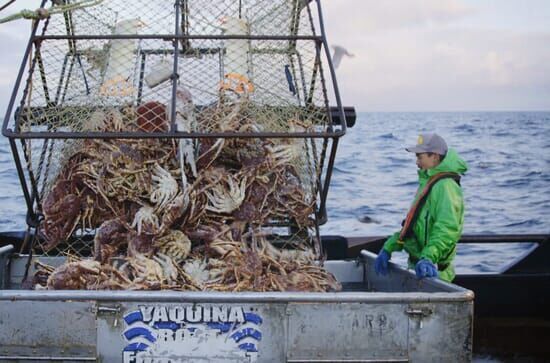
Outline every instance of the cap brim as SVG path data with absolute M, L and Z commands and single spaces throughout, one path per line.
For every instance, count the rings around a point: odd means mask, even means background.
M 406 151 L 414 153 L 422 153 L 427 152 L 427 149 L 421 146 L 413 146 L 405 148 Z

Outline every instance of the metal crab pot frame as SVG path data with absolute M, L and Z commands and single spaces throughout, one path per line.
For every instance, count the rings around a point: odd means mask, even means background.
M 319 1 L 284 0 L 276 1 L 214 1 L 201 8 L 201 1 L 162 1 L 149 7 L 160 10 L 144 20 L 149 24 L 142 32 L 125 31 L 119 32 L 117 20 L 131 18 L 137 14 L 118 7 L 125 3 L 114 0 L 105 4 L 116 10 L 78 9 L 35 23 L 6 113 L 2 133 L 9 138 L 28 211 L 27 224 L 31 230 L 40 224 L 40 204 L 55 173 L 50 170 L 60 166 L 60 161 L 54 154 L 67 154 L 67 147 L 81 139 L 207 139 L 217 138 L 302 139 L 310 152 L 309 161 L 316 170 L 313 190 L 316 202 L 315 218 L 315 233 L 318 238 L 318 226 L 326 221 L 326 200 L 339 138 L 346 133 L 346 116 L 343 109 L 328 48 Z M 199 128 L 183 131 L 177 129 L 177 112 L 182 103 L 177 96 L 179 84 L 183 84 L 193 91 L 193 111 L 199 116 L 217 105 L 232 105 L 245 100 L 270 123 L 274 115 L 281 115 L 275 126 L 243 131 Z M 99 130 L 85 126 L 85 122 L 96 110 L 119 109 L 129 105 L 137 107 L 145 103 L 160 101 L 164 105 L 168 124 L 165 129 Z M 127 94 L 116 87 L 114 93 L 101 94 L 109 70 L 115 67 L 114 55 L 117 44 L 125 44 L 123 57 L 136 61 L 127 80 L 132 91 Z M 226 30 L 221 33 L 211 22 L 220 15 L 247 20 L 247 34 Z M 161 62 L 171 70 L 158 85 L 147 87 L 147 78 Z M 242 64 L 238 62 L 242 46 L 246 45 L 246 78 L 229 79 Z M 327 85 L 330 81 L 337 107 L 329 107 Z M 290 120 L 306 122 L 309 127 L 292 129 L 287 125 Z M 139 14 L 146 13 L 147 6 L 145 2 L 140 10 Z M 97 54 L 103 57 L 103 64 L 97 65 Z M 18 92 L 21 87 L 22 95 L 17 105 Z

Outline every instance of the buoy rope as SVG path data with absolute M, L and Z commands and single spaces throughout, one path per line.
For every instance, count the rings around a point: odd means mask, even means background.
M 47 18 L 52 15 L 65 12 L 83 8 L 95 6 L 103 2 L 103 0 L 84 0 L 72 4 L 58 5 L 55 2 L 52 7 L 48 8 L 39 8 L 35 10 L 24 9 L 17 13 L 11 15 L 4 18 L 0 19 L 0 24 L 23 18 L 25 19 L 40 20 Z

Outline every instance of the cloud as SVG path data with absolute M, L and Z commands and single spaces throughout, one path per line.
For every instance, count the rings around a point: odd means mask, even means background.
M 459 0 L 322 0 L 322 6 L 329 43 L 342 45 L 357 56 L 344 59 L 337 71 L 338 80 L 344 103 L 354 105 L 361 110 L 441 110 L 494 109 L 550 109 L 550 26 L 538 31 L 527 31 L 509 26 L 499 13 L 500 5 L 471 6 Z M 30 22 L 21 20 L 0 26 L 0 110 L 7 104 L 6 95 L 11 92 L 30 30 Z M 471 20 L 480 14 L 499 19 L 495 24 L 502 23 L 500 28 L 493 24 L 493 29 L 481 22 L 477 23 Z
M 368 0 L 353 11 L 343 24 L 334 25 L 348 3 L 344 1 L 328 2 L 333 7 L 325 10 L 329 42 L 342 45 L 357 55 L 353 59 L 344 59 L 337 73 L 341 95 L 345 104 L 353 105 L 363 110 L 385 110 L 392 111 L 421 110 L 514 109 L 550 109 L 550 50 L 547 46 L 550 40 L 550 29 L 546 32 L 526 32 L 519 29 L 498 28 L 491 29 L 477 25 L 465 25 L 460 20 L 480 10 L 469 8 L 456 1 L 413 1 L 399 2 L 404 5 L 392 13 L 385 10 L 396 5 L 394 1 L 372 3 Z M 373 27 L 370 19 L 379 17 L 380 26 Z M 370 14 L 363 16 L 371 5 Z
M 345 60 L 337 73 L 342 96 L 346 103 L 352 103 L 361 109 L 390 110 L 431 110 L 498 109 L 550 108 L 550 50 L 546 46 L 550 41 L 550 34 L 541 36 L 521 35 L 499 31 L 491 33 L 484 30 L 457 30 L 426 35 L 418 37 L 413 34 L 401 34 L 363 43 L 356 58 Z
M 411 28 L 436 24 L 447 24 L 463 18 L 472 13 L 475 9 L 457 0 L 409 0 L 405 1 L 399 0 L 334 0 L 323 2 L 323 8 L 328 27 L 335 31 L 350 34 L 359 32 L 361 36 L 398 29 Z

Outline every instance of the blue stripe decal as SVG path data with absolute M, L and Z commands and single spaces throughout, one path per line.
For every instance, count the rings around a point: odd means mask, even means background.
M 145 344 L 140 342 L 141 343 L 132 343 L 125 347 L 124 350 L 125 351 L 146 351 L 149 346 Z
M 236 341 L 234 342 L 238 342 L 243 339 L 247 337 L 251 337 L 257 340 L 261 340 L 262 336 L 261 332 L 253 328 L 246 328 L 238 331 L 229 336 Z
M 231 328 L 233 324 L 231 323 L 221 323 L 217 322 L 215 323 L 207 323 L 207 326 L 212 329 L 217 329 L 224 333 L 228 332 Z
M 252 322 L 256 324 L 262 324 L 263 320 L 262 319 L 259 315 L 253 313 L 247 312 L 243 315 L 245 316 L 245 321 L 248 322 Z
M 158 322 L 154 324 L 153 327 L 157 329 L 165 329 L 178 330 L 181 326 L 180 324 L 173 322 Z
M 132 328 L 124 332 L 124 335 L 128 341 L 136 337 L 141 336 L 142 336 L 151 342 L 155 342 L 157 340 L 156 339 L 147 328 L 137 327 L 136 328 Z
M 137 321 L 143 321 L 143 317 L 141 311 L 135 311 L 131 313 L 130 313 L 125 316 L 124 315 L 124 320 L 125 320 L 127 324 L 131 324 Z
M 253 343 L 244 343 L 237 346 L 242 350 L 244 350 L 248 352 L 258 352 L 258 351 L 256 347 Z

